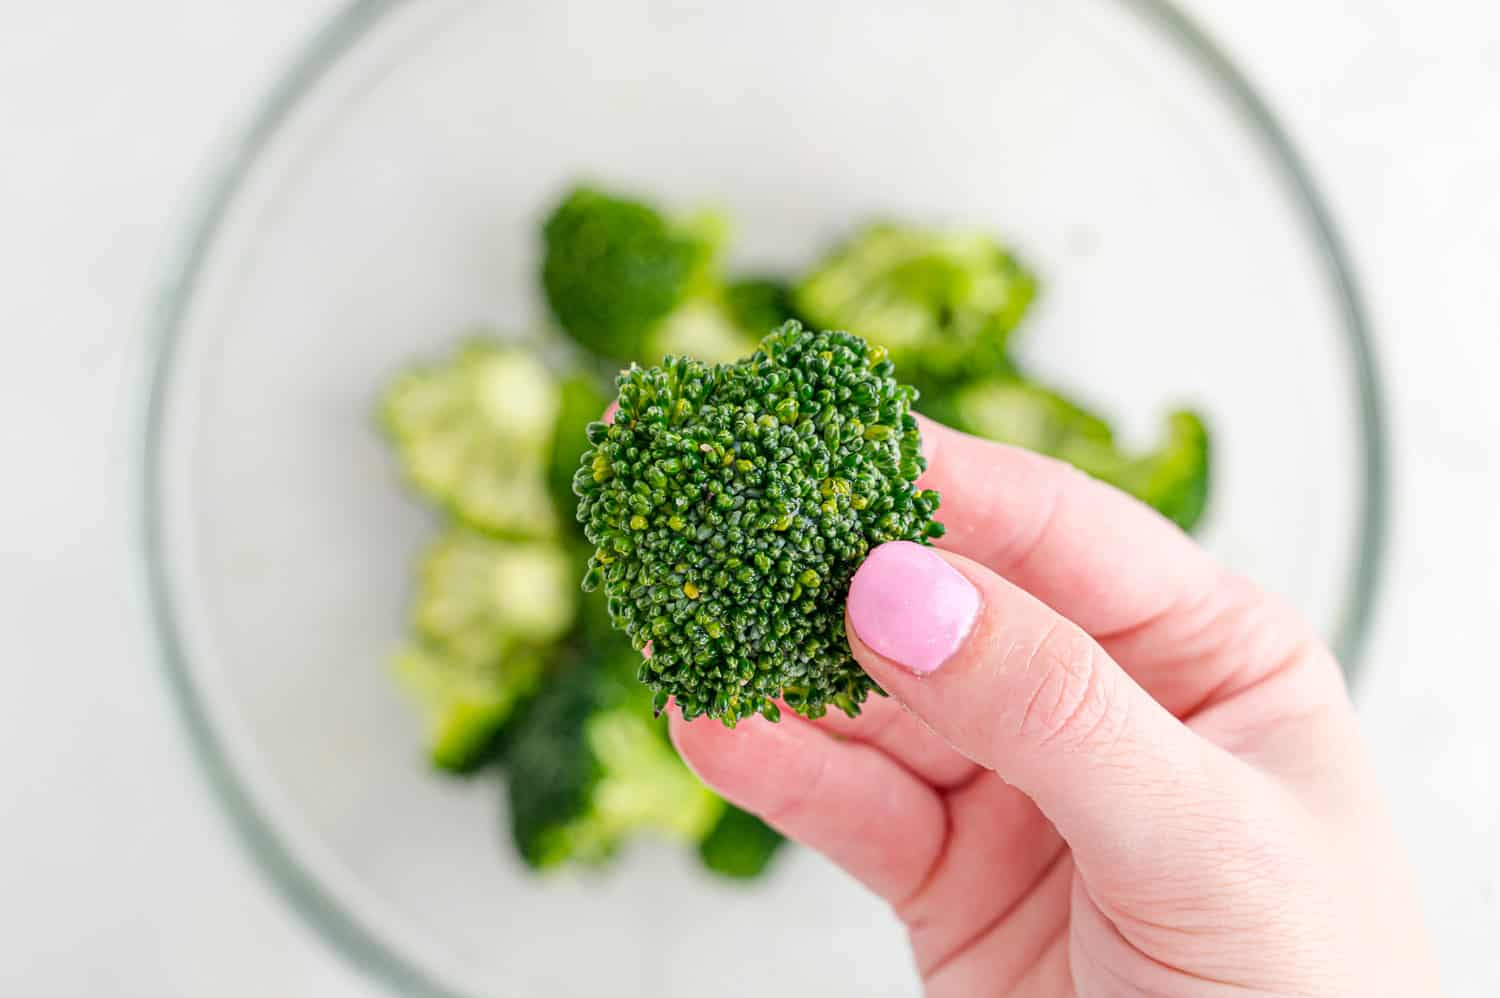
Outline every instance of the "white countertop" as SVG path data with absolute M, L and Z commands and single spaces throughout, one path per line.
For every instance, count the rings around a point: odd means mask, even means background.
M 326 1 L 252 4 L 215 0 L 91 4 L 73 0 L 0 12 L 0 392 L 0 632 L 5 692 L 0 701 L 0 991 L 31 996 L 373 996 L 380 992 L 300 924 L 249 863 L 190 756 L 144 629 L 127 488 L 134 353 L 162 254 L 186 213 L 186 196 L 214 150 L 253 104 L 293 46 L 336 5 Z M 1500 659 L 1488 633 L 1500 600 L 1500 186 L 1500 7 L 1460 0 L 1415 4 L 1386 0 L 1191 0 L 1186 3 L 1260 85 L 1307 154 L 1349 238 L 1373 307 L 1393 413 L 1396 533 L 1359 705 L 1398 823 L 1413 852 L 1451 995 L 1500 995 Z

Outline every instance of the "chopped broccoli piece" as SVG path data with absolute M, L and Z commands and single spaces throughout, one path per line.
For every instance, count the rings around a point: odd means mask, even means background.
M 611 398 L 593 379 L 582 375 L 574 375 L 563 380 L 559 386 L 560 403 L 552 436 L 548 467 L 548 487 L 559 519 L 576 527 L 576 499 L 572 491 L 572 479 L 581 455 L 588 447 L 586 432 L 588 424 L 599 419 Z
M 1055 392 L 1034 383 L 1013 378 L 978 381 L 947 397 L 943 405 L 930 407 L 932 416 L 952 423 L 956 428 L 990 439 L 1058 457 L 1083 445 L 1113 446 L 1113 431 L 1101 418 Z
M 777 278 L 760 276 L 742 278 L 731 281 L 724 288 L 722 297 L 726 311 L 735 326 L 758 339 L 790 319 L 798 318 L 792 303 L 792 289 L 788 283 Z
M 399 683 L 421 704 L 427 728 L 428 756 L 434 767 L 458 774 L 476 770 L 492 757 L 498 739 L 517 708 L 535 689 L 543 671 L 543 662 L 530 653 L 515 651 L 471 659 L 419 642 L 408 645 L 395 657 L 394 670 Z
M 398 376 L 383 398 L 382 419 L 408 479 L 424 495 L 450 508 L 455 515 L 477 528 L 511 536 L 540 536 L 556 528 L 542 467 L 551 441 L 558 400 L 554 378 L 527 349 L 476 339 L 463 346 L 451 361 L 439 366 L 414 368 Z
M 1206 505 L 1210 465 L 1209 438 L 1202 420 L 1195 412 L 1177 411 L 1168 415 L 1166 440 L 1155 450 L 1138 456 L 1121 452 L 1108 425 L 1101 418 L 1051 390 L 1029 382 L 1009 379 L 981 382 L 964 388 L 950 400 L 949 411 L 941 413 L 958 428 L 994 440 L 1017 445 L 1068 461 L 1084 471 L 1131 494 L 1160 511 L 1186 530 L 1196 526 Z
M 843 605 L 853 573 L 872 546 L 895 539 L 924 541 L 943 532 L 932 518 L 939 497 L 912 484 L 924 468 L 917 424 L 909 410 L 917 392 L 897 383 L 885 352 L 848 333 L 808 331 L 793 320 L 764 339 L 755 355 L 733 364 L 712 365 L 671 357 L 660 368 L 630 368 L 619 377 L 619 409 L 613 424 L 590 424 L 591 444 L 574 479 L 581 521 L 594 548 L 583 588 L 605 587 L 611 618 L 639 650 L 651 640 L 654 654 L 641 668 L 640 679 L 655 691 L 658 708 L 672 695 L 686 718 L 709 714 L 731 724 L 755 712 L 778 718 L 777 697 L 800 714 L 820 717 L 831 703 L 852 716 L 875 686 L 848 652 Z
M 570 192 L 547 219 L 543 227 L 544 253 L 541 284 L 559 325 L 578 343 L 604 357 L 626 360 L 648 355 L 652 336 L 673 310 L 714 282 L 715 262 L 724 227 L 722 221 L 706 216 L 678 225 L 644 202 L 581 187 Z
M 419 594 L 414 613 L 415 630 L 427 641 L 464 651 L 492 647 L 496 639 L 547 644 L 565 635 L 573 619 L 577 600 L 569 579 L 573 570 L 565 552 L 552 542 L 504 541 L 459 527 L 446 532 L 431 548 L 421 564 Z
M 770 331 L 770 326 L 753 335 L 739 328 L 732 323 L 723 305 L 714 299 L 689 300 L 671 313 L 655 332 L 643 356 L 652 359 L 673 355 L 680 356 L 687 355 L 709 363 L 733 360 L 752 352 L 759 337 Z
M 562 549 L 549 542 L 505 542 L 462 528 L 453 528 L 436 542 L 422 562 L 418 596 L 413 612 L 415 640 L 396 657 L 395 668 L 399 679 L 423 706 L 429 729 L 429 753 L 435 765 L 450 770 L 470 769 L 479 761 L 516 706 L 535 688 L 552 647 L 572 626 L 578 601 L 572 583 L 574 568 Z
M 649 697 L 625 675 L 607 663 L 579 662 L 551 679 L 532 704 L 512 736 L 505 755 L 512 836 L 526 863 L 541 870 L 569 861 L 597 864 L 611 857 L 629 837 L 645 833 L 687 843 L 699 841 L 718 818 L 725 805 L 683 765 L 666 737 L 663 723 L 651 715 Z
M 1036 280 L 1010 252 L 983 234 L 877 223 L 858 232 L 819 263 L 794 291 L 795 308 L 814 326 L 848 330 L 887 350 L 903 376 L 924 392 L 976 375 L 1008 371 L 1007 341 L 1036 294 Z
M 1141 456 L 1120 458 L 1112 465 L 1102 462 L 1093 469 L 1080 465 L 1087 471 L 1136 496 L 1159 511 L 1185 530 L 1192 530 L 1198 525 L 1206 509 L 1211 471 L 1211 449 L 1208 432 L 1201 415 L 1189 410 L 1178 410 L 1168 413 L 1165 440 L 1152 452 Z
M 762 875 L 785 841 L 782 835 L 756 816 L 731 805 L 727 807 L 699 845 L 700 858 L 705 867 L 724 876 L 742 879 L 750 879 Z

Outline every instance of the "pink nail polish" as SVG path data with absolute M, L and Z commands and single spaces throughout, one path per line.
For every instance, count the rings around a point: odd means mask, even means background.
M 959 649 L 972 627 L 980 606 L 979 594 L 973 585 L 929 547 L 905 541 L 886 543 L 871 552 L 852 579 L 847 605 L 851 623 L 859 638 L 875 652 L 921 675 L 936 671 Z

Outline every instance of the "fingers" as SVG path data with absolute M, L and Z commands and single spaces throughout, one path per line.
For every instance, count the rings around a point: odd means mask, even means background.
M 983 441 L 922 419 L 923 446 L 931 464 L 920 483 L 941 493 L 940 519 L 948 529 L 939 546 L 976 561 L 1030 593 L 1098 639 L 1146 689 L 1176 715 L 1183 716 L 1229 684 L 1254 682 L 1258 665 L 1283 661 L 1299 644 L 1313 641 L 1307 626 L 1252 587 L 1238 582 L 1174 525 L 1138 501 L 1058 461 L 1012 447 Z M 1269 649 L 1252 661 L 1237 653 L 1243 631 L 1273 616 L 1275 626 L 1261 631 L 1285 647 Z
M 891 698 L 871 697 L 863 706 L 860 714 L 852 719 L 836 709 L 813 722 L 818 728 L 842 738 L 852 739 L 877 748 L 931 784 L 941 789 L 951 789 L 969 781 L 980 769 L 972 760 L 954 751 L 952 747 L 897 701 Z
M 806 721 L 787 712 L 775 725 L 756 717 L 742 722 L 732 731 L 709 717 L 686 723 L 674 709 L 671 719 L 672 738 L 683 758 L 702 780 L 735 805 L 757 814 L 784 834 L 820 851 L 893 905 L 900 905 L 918 889 L 942 852 L 947 826 L 944 803 L 936 790 L 873 746 L 831 738 Z
M 877 547 L 855 576 L 849 596 L 847 623 L 852 652 L 872 677 L 960 751 L 1030 796 L 1069 843 L 1085 876 L 1093 869 L 1149 877 L 1191 844 L 1180 840 L 1198 833 L 1183 828 L 1182 816 L 1211 806 L 1250 772 L 1188 730 L 1131 680 L 1087 634 L 1029 594 L 969 559 L 910 543 L 898 542 Z

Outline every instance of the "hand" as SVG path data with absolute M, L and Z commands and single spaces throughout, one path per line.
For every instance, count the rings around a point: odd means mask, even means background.
M 1175 527 L 1134 501 L 1054 461 L 924 423 L 924 444 L 932 464 L 921 484 L 941 491 L 947 533 L 938 550 L 897 542 L 874 550 L 852 582 L 845 621 L 853 654 L 891 699 L 872 698 L 859 718 L 751 720 L 730 731 L 717 721 L 673 719 L 673 738 L 691 766 L 724 796 L 832 859 L 890 903 L 905 924 L 928 995 L 967 998 L 995 995 L 1182 996 L 1246 995 L 1417 996 L 1437 994 L 1436 979 L 1415 901 L 1334 659 L 1290 609 L 1222 569 Z

